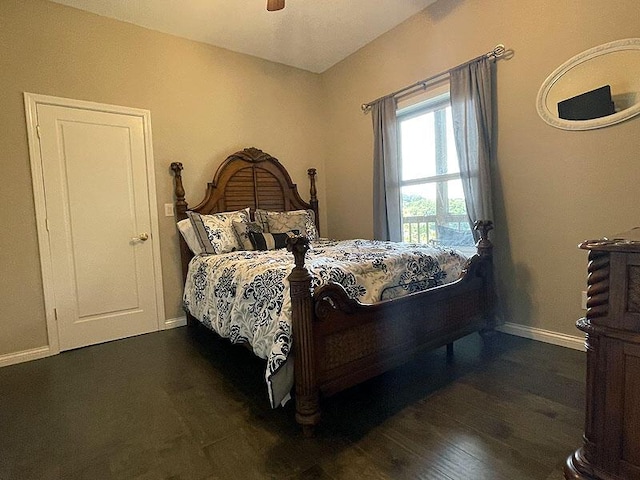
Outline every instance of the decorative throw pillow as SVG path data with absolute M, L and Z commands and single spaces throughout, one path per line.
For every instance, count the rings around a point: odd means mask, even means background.
M 318 234 L 315 222 L 315 216 L 313 210 L 295 210 L 297 211 L 275 212 L 271 212 L 267 211 L 264 215 L 266 217 L 269 233 L 282 233 L 293 230 L 299 230 L 312 241 L 318 239 Z
M 249 238 L 255 250 L 272 250 L 284 248 L 286 247 L 286 242 L 287 238 L 295 236 L 299 234 L 298 230 L 279 233 L 262 233 L 250 231 L 248 233 Z
M 244 250 L 255 250 L 249 236 L 249 232 L 256 233 L 262 233 L 263 230 L 259 224 L 255 222 L 240 222 L 234 220 L 233 225 L 236 233 Z
M 196 234 L 190 219 L 183 219 L 177 223 L 177 228 L 187 244 L 190 250 L 196 255 L 203 253 L 202 248 Z
M 269 213 L 280 213 L 278 212 L 273 212 L 266 210 L 260 209 L 256 209 L 254 213 L 255 222 L 259 224 L 263 232 L 269 232 L 268 225 L 267 217 Z
M 203 215 L 193 212 L 187 212 L 204 253 L 209 254 L 220 254 L 242 249 L 233 226 L 233 221 L 245 222 L 249 222 L 249 208 L 238 211 L 217 213 L 210 215 Z

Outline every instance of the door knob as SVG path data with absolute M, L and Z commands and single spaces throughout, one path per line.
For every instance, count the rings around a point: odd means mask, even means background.
M 148 240 L 149 236 L 147 233 L 142 233 L 137 236 L 132 238 L 132 241 L 144 241 Z

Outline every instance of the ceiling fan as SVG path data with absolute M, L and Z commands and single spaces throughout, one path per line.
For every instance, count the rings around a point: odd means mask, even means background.
M 267 10 L 270 11 L 277 11 L 283 9 L 285 6 L 285 0 L 267 0 Z

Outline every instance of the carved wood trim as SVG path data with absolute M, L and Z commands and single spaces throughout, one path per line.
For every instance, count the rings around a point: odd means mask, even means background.
M 187 218 L 186 212 L 188 207 L 188 205 L 185 199 L 185 191 L 183 186 L 181 173 L 183 169 L 182 163 L 178 162 L 174 162 L 170 164 L 170 168 L 173 172 L 174 176 L 174 190 L 175 200 L 176 216 L 178 220 L 181 220 Z
M 315 168 L 310 168 L 307 172 L 310 179 L 310 203 L 311 207 L 314 212 L 315 216 L 315 222 L 318 233 L 320 231 L 319 214 L 319 206 L 318 202 L 316 184 L 316 180 L 317 172 Z
M 480 238 L 476 244 L 476 246 L 478 253 L 481 257 L 488 256 L 492 256 L 493 249 L 493 245 L 488 236 L 489 232 L 494 229 L 493 222 L 490 220 L 477 220 L 474 224 L 474 230 L 479 231 Z
M 610 253 L 596 250 L 590 250 L 589 253 L 587 288 L 587 318 L 590 319 L 607 316 L 609 312 L 609 294 L 610 286 L 609 282 L 610 274 Z

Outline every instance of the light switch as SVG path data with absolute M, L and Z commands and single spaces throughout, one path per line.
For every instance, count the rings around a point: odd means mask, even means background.
M 170 217 L 174 216 L 174 205 L 170 203 L 166 203 L 165 205 L 164 203 L 165 216 Z

